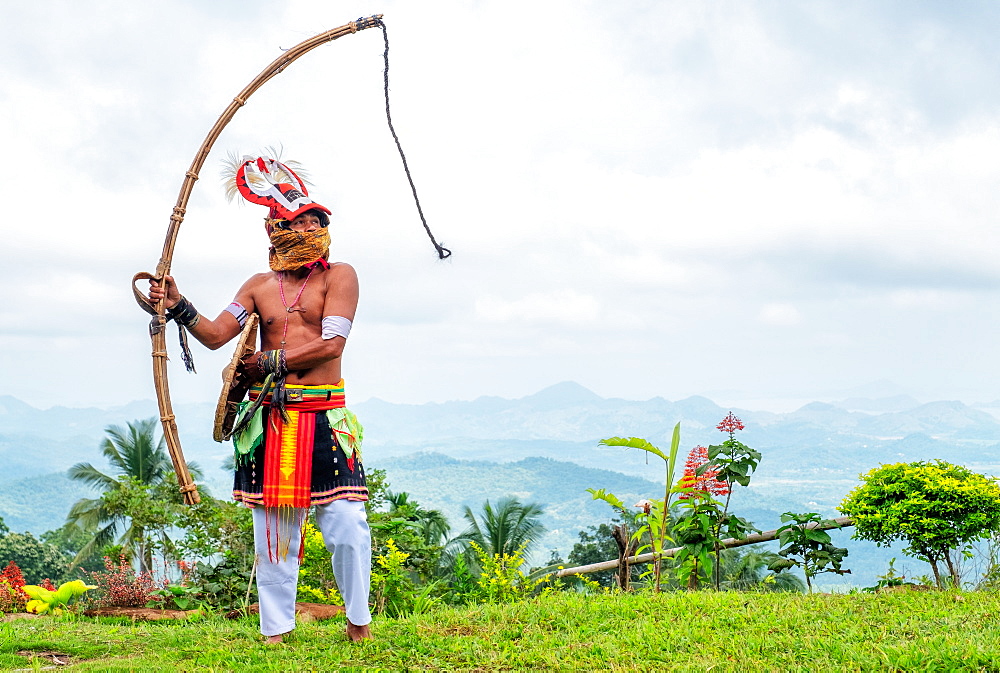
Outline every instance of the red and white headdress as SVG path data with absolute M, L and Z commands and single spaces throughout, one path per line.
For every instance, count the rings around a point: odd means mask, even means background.
M 291 220 L 304 212 L 315 209 L 324 212 L 328 215 L 332 214 L 329 209 L 309 198 L 305 182 L 287 165 L 272 158 L 244 156 L 235 176 L 236 188 L 245 199 L 253 203 L 270 207 L 270 219 Z M 279 178 L 288 180 L 279 182 Z

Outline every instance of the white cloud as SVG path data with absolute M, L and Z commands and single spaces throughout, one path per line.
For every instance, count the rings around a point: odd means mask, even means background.
M 763 306 L 758 315 L 758 319 L 765 324 L 785 327 L 799 325 L 802 321 L 802 316 L 796 307 L 790 304 L 773 303 Z
M 509 300 L 490 295 L 481 297 L 476 300 L 475 307 L 477 317 L 488 323 L 505 323 L 514 328 L 525 325 L 554 324 L 571 325 L 575 327 L 589 325 L 599 328 L 600 305 L 594 297 L 580 294 L 570 290 L 557 290 L 552 292 L 534 293 L 517 299 Z
M 177 242 L 173 270 L 183 290 L 206 315 L 221 311 L 247 276 L 263 268 L 266 246 L 256 208 L 225 204 L 217 179 L 219 160 L 230 150 L 248 152 L 278 143 L 313 170 L 316 197 L 335 211 L 334 256 L 353 262 L 361 277 L 362 299 L 347 365 L 356 394 L 415 401 L 494 394 L 518 395 L 573 378 L 604 394 L 683 396 L 715 388 L 773 387 L 770 393 L 891 378 L 924 390 L 984 389 L 1000 360 L 979 338 L 996 330 L 1000 194 L 1000 103 L 993 40 L 1000 18 L 978 4 L 960 13 L 894 1 L 875 5 L 737 3 L 733 4 L 552 2 L 537 22 L 538 5 L 526 1 L 292 1 L 275 5 L 108 0 L 97 7 L 64 2 L 54 15 L 39 4 L 12 4 L 0 29 L 0 87 L 0 130 L 10 175 L 3 187 L 9 209 L 0 254 L 0 366 L 10 387 L 74 377 L 89 381 L 94 399 L 121 402 L 149 392 L 147 318 L 135 307 L 127 284 L 133 272 L 154 269 L 180 182 L 207 130 L 236 93 L 283 48 L 359 16 L 384 11 L 389 29 L 393 118 L 432 230 L 456 254 L 438 263 L 422 229 L 383 114 L 380 31 L 364 31 L 312 52 L 263 87 L 227 126 L 201 171 Z M 202 377 L 175 376 L 178 393 L 196 399 L 214 398 L 216 354 L 197 354 Z M 39 384 L 34 403 L 74 403 L 49 387 Z M 928 351 L 955 354 L 938 366 L 921 358 Z M 714 366 L 722 352 L 733 355 L 724 373 Z

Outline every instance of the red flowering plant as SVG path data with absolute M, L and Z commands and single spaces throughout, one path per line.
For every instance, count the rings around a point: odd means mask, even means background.
M 105 571 L 94 571 L 86 573 L 98 589 L 96 601 L 100 607 L 145 607 L 156 590 L 161 589 L 148 570 L 137 573 L 125 554 L 120 554 L 117 565 L 110 557 L 104 557 Z
M 719 572 L 720 568 L 721 536 L 725 533 L 729 537 L 740 539 L 746 536 L 749 532 L 758 530 L 743 518 L 730 515 L 728 511 L 734 485 L 748 486 L 752 474 L 756 469 L 762 456 L 759 452 L 736 440 L 735 433 L 745 429 L 743 422 L 731 412 L 715 427 L 729 436 L 722 444 L 709 446 L 707 452 L 708 460 L 695 470 L 695 474 L 699 477 L 711 474 L 713 479 L 726 484 L 725 500 L 715 526 L 714 552 L 716 559 L 713 581 L 717 590 L 720 584 Z
M 679 492 L 677 506 L 680 512 L 674 525 L 674 536 L 681 545 L 675 555 L 677 580 L 689 589 L 697 589 L 701 578 L 707 578 L 713 567 L 718 567 L 717 558 L 714 564 L 712 556 L 719 543 L 719 536 L 725 520 L 725 507 L 713 496 L 728 496 L 730 492 L 729 484 L 718 479 L 717 472 L 709 463 L 708 448 L 698 445 L 691 450 L 685 463 L 685 470 L 676 488 Z
M 691 450 L 685 463 L 684 472 L 677 485 L 678 489 L 685 489 L 679 494 L 678 499 L 688 499 L 692 497 L 694 492 L 704 492 L 714 496 L 721 496 L 728 495 L 730 491 L 729 484 L 718 479 L 717 470 L 709 466 L 708 449 L 703 446 L 696 446 Z M 704 465 L 706 469 L 701 469 Z
M 20 569 L 15 562 L 11 561 L 0 573 L 0 613 L 20 612 L 24 610 L 28 598 L 22 588 L 26 583 Z

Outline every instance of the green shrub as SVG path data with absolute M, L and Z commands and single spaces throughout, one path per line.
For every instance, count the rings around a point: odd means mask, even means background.
M 895 541 L 906 541 L 904 553 L 925 560 L 931 565 L 937 586 L 944 586 L 939 564 L 945 563 L 951 584 L 957 588 L 961 581 L 953 553 L 960 551 L 966 552 L 973 541 L 987 538 L 1000 531 L 1000 486 L 992 479 L 961 466 L 938 460 L 884 465 L 861 476 L 863 484 L 851 491 L 841 504 L 840 510 L 852 518 L 856 529 L 855 538 L 869 540 L 885 547 Z

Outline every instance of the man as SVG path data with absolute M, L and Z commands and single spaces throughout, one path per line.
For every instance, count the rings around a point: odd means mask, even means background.
M 369 606 L 371 542 L 364 502 L 369 498 L 360 456 L 361 427 L 344 405 L 341 359 L 358 301 L 358 280 L 355 270 L 347 263 L 328 264 L 330 211 L 308 198 L 303 184 L 276 183 L 271 174 L 283 170 L 297 182 L 296 174 L 275 160 L 245 158 L 236 183 L 246 199 L 272 207 L 266 222 L 272 245 L 269 262 L 271 271 L 254 275 L 240 288 L 233 303 L 213 321 L 201 316 L 179 292 L 172 277 L 166 276 L 162 284 L 151 280 L 149 297 L 155 302 L 164 297 L 168 315 L 208 348 L 217 349 L 237 336 L 250 313 L 260 316 L 261 350 L 242 361 L 242 375 L 259 383 L 250 390 L 251 401 L 263 397 L 259 411 L 236 433 L 237 463 L 233 498 L 253 508 L 261 632 L 269 643 L 279 643 L 295 626 L 294 612 L 303 525 L 310 506 L 316 507 L 316 520 L 331 553 L 334 574 L 346 608 L 348 637 L 354 642 L 371 637 Z M 267 190 L 251 184 L 243 171 L 262 173 Z

